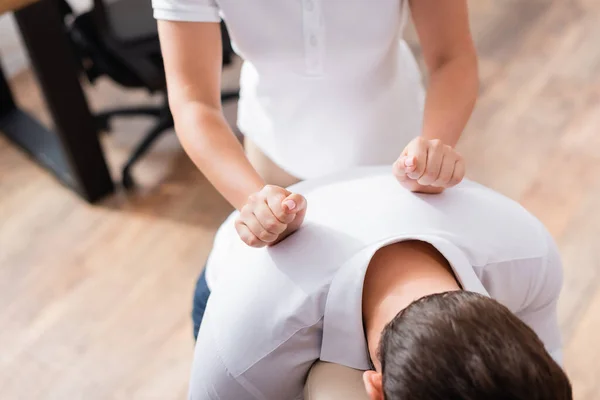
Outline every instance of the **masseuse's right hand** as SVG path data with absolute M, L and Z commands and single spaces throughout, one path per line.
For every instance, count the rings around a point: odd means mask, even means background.
M 303 222 L 307 205 L 306 200 L 302 195 L 292 193 L 281 187 L 270 185 L 266 185 L 262 190 L 249 196 L 247 202 L 242 208 L 235 222 L 236 229 L 241 239 L 248 245 L 252 247 L 262 247 L 277 244 L 298 229 Z

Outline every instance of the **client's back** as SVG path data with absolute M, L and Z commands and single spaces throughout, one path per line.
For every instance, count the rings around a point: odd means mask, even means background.
M 481 295 L 465 291 L 457 291 L 428 296 L 414 302 L 394 318 L 382 332 L 379 352 L 383 375 L 383 388 L 386 399 L 453 400 L 572 400 L 571 386 L 565 373 L 546 351 L 543 344 L 532 330 L 505 307 L 496 301 Z

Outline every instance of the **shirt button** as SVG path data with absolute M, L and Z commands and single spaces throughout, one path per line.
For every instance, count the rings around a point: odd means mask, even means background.
M 317 47 L 318 42 L 317 38 L 314 34 L 310 36 L 310 42 L 311 46 L 315 47 L 316 45 Z
M 305 7 L 307 11 L 312 11 L 314 7 L 314 5 L 313 0 L 306 0 L 305 3 Z

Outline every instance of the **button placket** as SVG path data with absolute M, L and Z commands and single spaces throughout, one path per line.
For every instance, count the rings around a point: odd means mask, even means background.
M 323 73 L 324 45 L 324 31 L 322 22 L 321 7 L 320 0 L 302 0 L 303 9 L 304 37 L 306 72 L 310 75 L 320 75 Z

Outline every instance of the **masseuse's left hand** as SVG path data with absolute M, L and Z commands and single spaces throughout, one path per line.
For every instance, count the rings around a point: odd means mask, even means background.
M 456 185 L 461 182 L 465 174 L 464 159 L 453 147 L 443 144 L 439 139 L 428 140 L 418 136 L 408 144 L 393 167 L 394 174 L 400 183 L 406 188 L 414 192 L 435 194 L 440 193 L 445 189 Z

